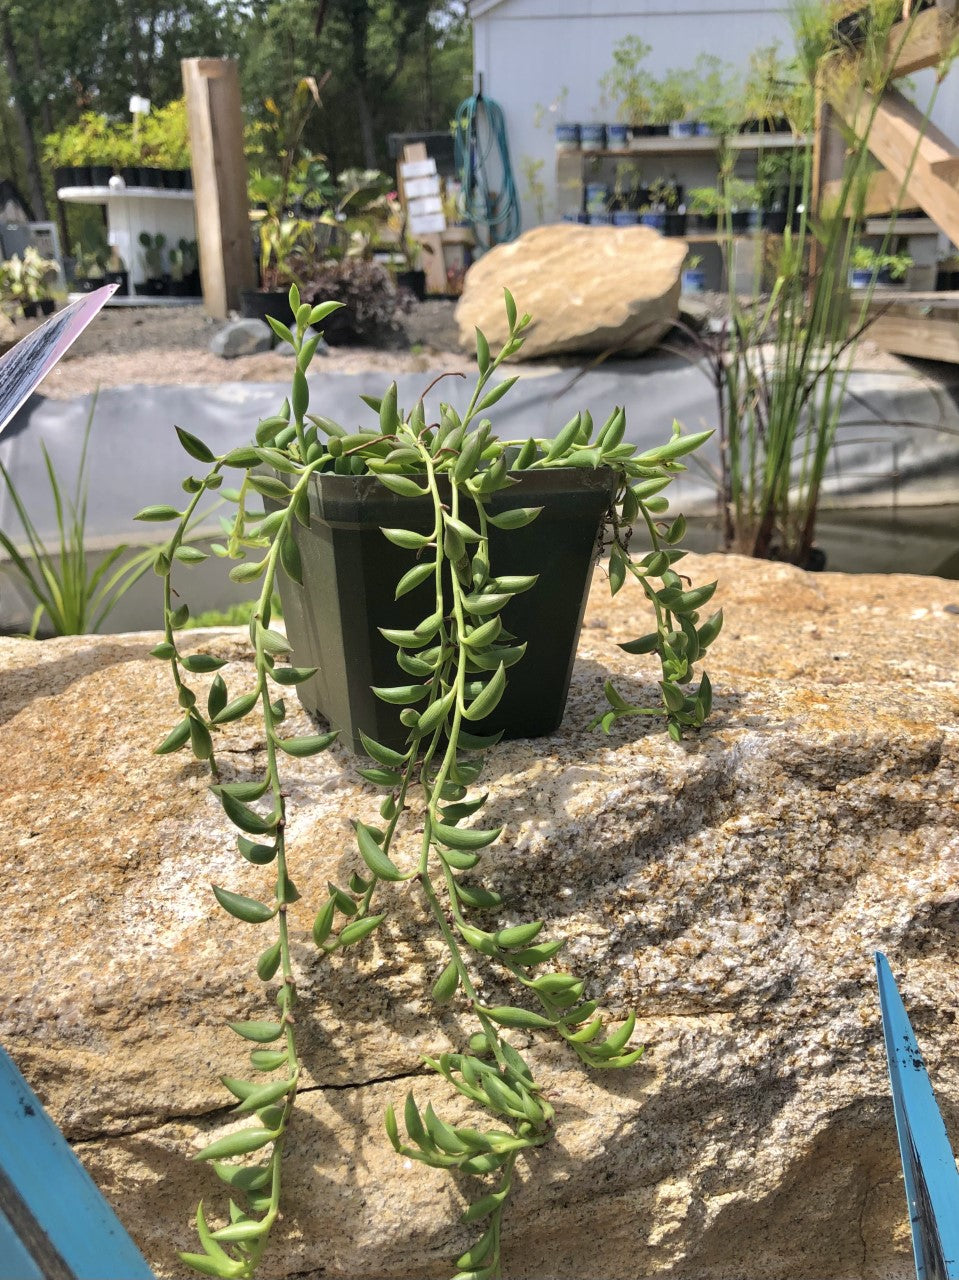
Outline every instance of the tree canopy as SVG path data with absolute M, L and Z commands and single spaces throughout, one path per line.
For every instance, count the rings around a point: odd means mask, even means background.
M 43 169 L 39 146 L 44 136 L 74 122 L 83 111 L 96 110 L 114 118 L 127 118 L 129 97 L 138 93 L 159 107 L 181 95 L 180 59 L 195 56 L 238 58 L 248 119 L 266 118 L 268 100 L 282 113 L 304 75 L 323 82 L 320 107 L 311 115 L 302 143 L 327 158 L 333 171 L 355 166 L 387 167 L 387 133 L 446 128 L 460 99 L 471 91 L 471 44 L 464 0 L 70 0 L 69 5 L 36 4 L 34 0 L 0 0 L 0 171 L 16 182 L 41 218 L 47 213 L 52 193 L 51 177 Z

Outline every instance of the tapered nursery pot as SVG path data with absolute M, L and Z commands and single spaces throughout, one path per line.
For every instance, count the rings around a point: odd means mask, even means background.
M 396 664 L 396 648 L 380 634 L 379 627 L 411 629 L 431 610 L 432 579 L 396 601 L 394 591 L 401 576 L 417 562 L 414 553 L 391 544 L 379 530 L 399 527 L 427 533 L 434 529 L 431 500 L 403 498 L 388 491 L 373 476 L 316 475 L 311 492 L 311 529 L 293 521 L 304 573 L 302 589 L 280 574 L 280 593 L 295 666 L 318 667 L 316 675 L 296 687 L 303 706 L 341 731 L 341 739 L 361 752 L 360 731 L 387 745 L 401 748 L 409 732 L 399 721 L 400 709 L 374 696 L 370 686 L 390 687 L 411 681 Z M 519 483 L 494 495 L 487 509 L 494 514 L 514 507 L 544 507 L 538 518 L 522 529 L 506 531 L 490 526 L 490 559 L 493 576 L 540 574 L 533 589 L 515 596 L 502 611 L 503 628 L 528 646 L 524 659 L 509 669 L 506 691 L 496 710 L 486 720 L 466 726 L 477 735 L 501 731 L 509 738 L 541 736 L 553 732 L 562 721 L 602 520 L 612 497 L 612 476 L 608 470 L 557 469 L 514 473 Z

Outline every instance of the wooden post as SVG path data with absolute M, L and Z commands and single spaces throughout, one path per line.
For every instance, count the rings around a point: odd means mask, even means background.
M 214 318 L 225 319 L 231 310 L 239 310 L 241 290 L 256 288 L 256 274 L 251 245 L 246 163 L 243 145 L 243 120 L 237 65 L 234 60 L 193 58 L 181 61 L 190 139 L 202 290 L 206 309 Z

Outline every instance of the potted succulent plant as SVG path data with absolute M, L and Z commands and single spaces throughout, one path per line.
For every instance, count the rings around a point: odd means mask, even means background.
M 161 233 L 151 234 L 143 230 L 139 236 L 139 242 L 143 248 L 142 256 L 146 273 L 145 281 L 135 285 L 135 292 L 141 296 L 161 296 L 167 294 L 169 281 L 165 269 L 165 255 L 166 237 Z
M 464 1221 L 477 1224 L 477 1242 L 456 1261 L 458 1279 L 502 1275 L 502 1227 L 516 1161 L 553 1137 L 555 1111 L 512 1036 L 555 1035 L 590 1068 L 627 1068 L 642 1051 L 631 1042 L 636 1017 L 606 1031 L 582 980 L 552 964 L 563 940 L 542 938 L 540 920 L 500 928 L 494 918 L 502 899 L 476 878 L 484 850 L 502 835 L 473 821 L 487 797 L 473 789 L 501 730 L 525 732 L 542 680 L 534 633 L 518 634 L 518 626 L 546 629 L 540 654 L 557 648 L 550 591 L 537 578 L 555 556 L 578 565 L 577 597 L 588 574 L 604 512 L 610 547 L 609 580 L 614 596 L 632 577 L 650 601 L 652 631 L 623 646 L 630 653 L 656 655 L 661 665 L 661 707 L 632 706 L 607 684 L 603 729 L 633 715 L 662 715 L 674 740 L 703 724 L 712 703 L 708 678 L 693 684 L 693 666 L 721 629 L 721 613 L 701 617 L 716 584 L 694 587 L 676 572 L 685 525 L 681 516 L 667 520 L 664 490 L 705 435 L 680 436 L 642 454 L 624 441 L 625 417 L 617 408 L 598 432 L 588 413 L 577 414 L 553 439 L 500 441 L 486 416 L 516 380 L 492 381 L 503 361 L 520 349 L 528 322 L 506 293 L 509 337 L 496 355 L 477 332 L 478 383 L 462 416 L 447 404 L 431 422 L 420 399 L 408 412 L 398 406 L 395 384 L 370 404 L 376 424 L 357 433 L 311 411 L 307 371 L 323 324 L 337 304 L 302 304 L 295 287 L 288 298 L 294 326 L 269 321 L 297 358 L 291 394 L 275 416 L 260 422 L 251 443 L 218 457 L 204 442 L 178 428 L 180 442 L 201 471 L 184 482 L 184 507 L 150 506 L 138 518 L 173 523 L 154 566 L 164 581 L 165 636 L 153 655 L 169 664 L 181 712 L 158 752 L 189 750 L 212 768 L 213 792 L 236 830 L 241 858 L 277 870 L 272 901 L 259 901 L 221 885 L 212 890 L 222 910 L 270 937 L 255 964 L 278 1014 L 230 1026 L 250 1047 L 252 1078 L 223 1081 L 252 1124 L 197 1152 L 231 1188 L 230 1219 L 217 1224 L 202 1205 L 196 1216 L 201 1251 L 183 1259 L 202 1274 L 251 1278 L 279 1216 L 282 1155 L 302 1071 L 291 944 L 302 908 L 294 883 L 281 760 L 323 752 L 336 739 L 336 727 L 298 738 L 284 733 L 284 694 L 332 681 L 300 652 L 312 593 L 345 600 L 356 584 L 356 555 L 372 566 L 388 550 L 399 578 L 381 572 L 364 626 L 393 658 L 386 683 L 365 694 L 385 711 L 384 742 L 365 731 L 362 705 L 339 723 L 370 759 L 361 776 L 382 793 L 382 826 L 354 821 L 356 843 L 347 886 L 332 885 L 312 919 L 312 939 L 322 958 L 361 944 L 383 923 L 396 885 L 410 880 L 446 954 L 431 988 L 436 1005 L 457 1002 L 476 1024 L 472 1037 L 427 1063 L 489 1119 L 473 1128 L 447 1122 L 408 1093 L 400 1115 L 388 1107 L 385 1136 L 402 1157 L 480 1179 Z M 189 605 L 170 575 L 206 558 L 186 532 L 206 495 L 225 496 L 237 512 L 215 554 L 237 558 L 232 578 L 262 584 L 250 625 L 254 670 L 251 688 L 227 690 L 217 659 L 188 640 Z M 267 745 L 262 777 L 236 781 L 217 749 L 226 726 L 255 715 Z M 553 541 L 566 522 L 549 511 L 565 489 L 585 520 L 586 535 L 576 549 Z M 489 966 L 510 977 L 522 999 L 515 1004 L 490 1003 L 475 979 Z M 557 585 L 573 623 L 562 639 L 574 648 L 583 606 L 565 581 Z M 289 636 L 270 624 L 276 586 L 286 595 Z M 541 519 L 550 527 L 541 549 L 524 540 Z M 647 530 L 648 551 L 630 550 L 632 525 Z M 565 651 L 549 678 L 565 684 L 572 655 Z M 317 541 L 345 560 L 338 568 L 325 563 Z M 519 689 L 509 723 L 503 723 L 511 683 Z M 231 468 L 243 474 L 239 490 L 222 486 Z M 328 573 L 346 575 L 347 585 L 330 585 Z

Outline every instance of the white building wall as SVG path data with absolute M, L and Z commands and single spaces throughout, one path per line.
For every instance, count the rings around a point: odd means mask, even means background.
M 523 203 L 522 225 L 525 230 L 540 221 L 523 179 L 524 160 L 543 161 L 540 177 L 546 187 L 545 220 L 554 221 L 562 214 L 562 200 L 556 189 L 554 125 L 558 122 L 605 122 L 615 120 L 613 105 L 604 102 L 599 82 L 612 65 L 612 47 L 626 35 L 638 35 L 653 49 L 644 64 L 653 74 L 692 66 L 699 55 L 706 52 L 745 69 L 752 50 L 778 41 L 783 57 L 792 53 L 791 5 L 767 0 L 472 0 L 475 72 L 483 77 L 483 93 L 499 102 L 505 113 L 512 166 Z M 954 68 L 939 91 L 932 120 L 953 137 L 959 129 L 959 74 Z M 683 166 L 686 186 L 711 184 L 716 173 L 706 160 Z M 913 78 L 917 101 L 923 106 L 933 78 L 931 72 Z

